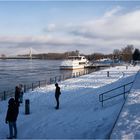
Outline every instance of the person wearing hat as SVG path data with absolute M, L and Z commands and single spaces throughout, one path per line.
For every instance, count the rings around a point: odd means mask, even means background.
M 55 86 L 56 87 L 55 92 L 55 97 L 57 105 L 56 105 L 55 109 L 59 109 L 59 98 L 61 93 L 60 90 L 60 86 L 59 88 L 58 83 L 56 83 Z
M 5 122 L 9 124 L 9 130 L 10 136 L 7 138 L 10 139 L 17 138 L 17 130 L 16 123 L 18 115 L 19 112 L 17 103 L 16 103 L 14 98 L 10 98 L 8 102 L 8 108 L 5 120 Z M 13 131 L 14 129 L 14 133 L 13 135 Z

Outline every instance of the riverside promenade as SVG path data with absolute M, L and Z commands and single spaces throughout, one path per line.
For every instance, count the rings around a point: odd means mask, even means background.
M 120 110 L 125 101 L 122 95 L 112 100 L 106 101 L 103 107 L 100 101 L 99 103 L 99 96 L 101 93 L 129 82 L 135 80 L 136 74 L 140 67 L 135 67 L 131 66 L 126 70 L 126 66 L 118 66 L 95 72 L 89 74 L 59 82 L 59 85 L 61 89 L 60 104 L 60 109 L 56 111 L 54 107 L 56 104 L 54 96 L 55 87 L 54 84 L 46 86 L 41 88 L 37 88 L 33 91 L 27 92 L 24 96 L 24 100 L 29 99 L 30 101 L 30 114 L 25 116 L 25 106 L 24 102 L 20 107 L 20 110 L 17 122 L 18 132 L 17 139 L 103 139 L 108 138 L 112 129 L 113 125 Z M 5 139 L 8 134 L 8 127 L 5 123 L 5 116 L 8 104 L 8 100 L 0 102 L 0 139 Z M 109 70 L 109 76 L 106 75 Z
M 139 112 L 140 106 L 140 72 L 137 76 L 131 91 L 129 95 L 123 108 L 118 120 L 113 130 L 111 137 L 111 139 L 140 139 L 140 110 Z

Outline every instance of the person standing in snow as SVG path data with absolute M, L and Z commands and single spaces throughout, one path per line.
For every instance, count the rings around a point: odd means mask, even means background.
M 14 98 L 10 98 L 8 102 L 9 105 L 8 106 L 7 115 L 6 113 L 5 123 L 8 123 L 9 125 L 9 135 L 8 139 L 18 138 L 17 137 L 17 131 L 16 122 L 18 115 L 19 112 L 18 107 L 19 107 L 15 101 L 15 99 Z M 13 131 L 14 129 L 14 133 L 13 135 Z
M 15 101 L 17 104 L 18 105 L 19 105 L 20 95 L 20 89 L 17 85 L 15 88 Z
M 21 83 L 19 86 L 20 91 L 19 102 L 22 103 L 23 103 L 23 93 L 24 95 L 23 85 Z
M 61 93 L 60 90 L 60 86 L 59 88 L 58 83 L 56 83 L 55 86 L 56 87 L 55 92 L 55 97 L 57 104 L 55 108 L 55 109 L 59 109 L 59 98 Z

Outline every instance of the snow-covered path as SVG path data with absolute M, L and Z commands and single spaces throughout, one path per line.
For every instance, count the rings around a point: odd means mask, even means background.
M 139 73 L 136 78 L 136 80 L 132 88 L 131 92 L 128 97 L 126 102 L 120 115 L 116 125 L 111 136 L 112 139 L 140 139 L 140 108 L 140 73 Z
M 102 107 L 99 101 L 99 94 L 103 92 L 133 80 L 135 78 L 134 74 L 139 69 L 136 67 L 131 67 L 127 70 L 123 67 L 118 67 L 114 68 L 111 68 L 105 71 L 94 72 L 94 73 L 76 78 L 70 79 L 59 83 L 62 92 L 60 100 L 60 110 L 55 110 L 54 108 L 55 104 L 54 93 L 55 88 L 54 85 L 48 85 L 48 86 L 26 94 L 24 96 L 25 99 L 30 99 L 30 103 L 31 115 L 24 115 L 24 105 L 21 105 L 17 123 L 18 129 L 18 138 L 24 139 L 28 139 L 32 138 L 37 139 L 55 138 L 60 139 L 69 139 L 73 138 L 77 139 L 83 138 L 81 139 L 88 138 L 106 138 L 111 130 L 113 123 L 124 101 L 123 97 L 120 97 L 114 100 L 114 104 L 112 101 L 108 101 L 102 109 Z M 0 138 L 5 138 L 8 134 L 8 126 L 4 122 L 6 112 L 7 108 L 7 101 L 2 101 L 0 104 L 1 108 L 0 109 Z M 106 71 L 110 71 L 110 75 L 108 78 Z

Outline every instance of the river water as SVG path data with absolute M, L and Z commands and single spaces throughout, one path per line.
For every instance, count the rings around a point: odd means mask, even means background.
M 60 70 L 59 67 L 61 63 L 61 61 L 59 60 L 40 60 L 32 59 L 34 60 L 24 59 L 9 59 L 5 60 L 0 60 L 0 93 L 4 91 L 4 90 L 8 90 L 12 89 L 17 85 L 20 83 L 25 84 L 31 84 L 31 83 L 36 81 L 45 80 L 51 77 L 54 77 L 61 74 L 69 73 L 69 71 Z

